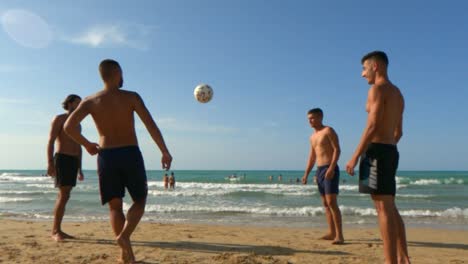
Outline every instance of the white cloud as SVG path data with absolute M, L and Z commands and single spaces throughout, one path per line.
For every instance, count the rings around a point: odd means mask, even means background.
M 25 104 L 30 104 L 31 102 L 30 100 L 24 99 L 10 98 L 0 97 L 0 104 L 20 104 L 24 105 Z
M 130 24 L 126 25 L 94 25 L 81 33 L 70 37 L 65 37 L 64 40 L 73 44 L 84 45 L 96 48 L 100 47 L 119 46 L 124 46 L 144 50 L 148 49 L 149 45 L 149 36 L 154 27 L 138 24 Z
M 24 72 L 31 69 L 31 67 L 27 67 L 18 65 L 10 64 L 0 64 L 0 73 L 9 73 L 20 72 Z
M 239 131 L 239 128 L 230 127 L 219 125 L 214 125 L 203 123 L 196 123 L 196 124 L 188 122 L 178 120 L 174 118 L 163 118 L 156 120 L 156 122 L 160 128 L 165 129 L 177 131 L 193 132 L 202 133 L 234 133 Z

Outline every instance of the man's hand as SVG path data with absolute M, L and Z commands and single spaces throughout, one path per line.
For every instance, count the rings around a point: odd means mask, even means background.
M 47 175 L 51 177 L 55 177 L 56 175 L 56 170 L 54 164 L 48 164 L 47 173 Z
M 100 146 L 96 143 L 89 143 L 84 146 L 89 154 L 91 155 L 95 155 L 99 152 L 100 148 Z
M 78 173 L 78 177 L 77 177 L 79 181 L 83 181 L 84 179 L 84 175 L 82 171 L 80 170 Z
M 332 167 L 329 167 L 326 172 L 325 177 L 325 179 L 330 180 L 332 180 L 333 179 L 335 175 L 335 171 L 330 168 Z
M 167 152 L 165 153 L 163 153 L 161 160 L 162 164 L 162 168 L 165 170 L 169 170 L 171 166 L 172 160 L 172 156 Z
M 354 176 L 355 172 L 354 173 L 354 168 L 355 168 L 357 164 L 357 160 L 356 158 L 352 158 L 347 164 L 346 167 L 346 171 L 349 175 Z
M 302 179 L 302 184 L 307 185 L 308 177 L 307 176 L 303 176 Z

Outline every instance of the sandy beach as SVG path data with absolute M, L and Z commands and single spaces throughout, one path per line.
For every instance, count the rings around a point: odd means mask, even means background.
M 316 239 L 324 232 L 320 229 L 222 226 L 216 225 L 194 225 L 149 223 L 145 222 L 140 224 L 133 236 L 133 245 L 137 259 L 143 263 L 303 263 L 383 263 L 382 245 L 377 228 L 345 228 L 346 244 L 341 246 L 331 245 L 330 242 Z M 2 219 L 0 223 L 0 263 L 116 263 L 119 251 L 114 242 L 109 224 L 106 222 L 76 223 L 65 222 L 63 226 L 64 231 L 76 236 L 76 239 L 58 243 L 49 238 L 51 223 L 38 221 L 22 221 Z M 468 230 L 455 230 L 408 228 L 409 251 L 413 263 L 468 263 Z

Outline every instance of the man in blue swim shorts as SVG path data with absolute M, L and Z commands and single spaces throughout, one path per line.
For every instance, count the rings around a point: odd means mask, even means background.
M 98 170 L 101 199 L 102 204 L 109 203 L 111 224 L 118 244 L 121 248 L 121 263 L 135 263 L 135 259 L 131 245 L 130 237 L 144 213 L 147 194 L 147 182 L 144 163 L 138 144 L 134 123 L 134 113 L 137 113 L 162 153 L 162 168 L 169 171 L 172 158 L 166 146 L 160 131 L 146 107 L 142 99 L 136 92 L 121 90 L 123 83 L 122 71 L 120 65 L 115 60 L 105 60 L 100 63 L 99 69 L 104 85 L 104 89 L 95 94 L 88 97 L 83 101 L 68 119 L 64 128 L 66 133 L 77 142 L 85 147 L 88 152 L 92 155 L 98 154 Z M 81 121 L 91 113 L 99 134 L 99 144 L 92 143 L 85 138 L 78 129 Z M 133 202 L 125 218 L 122 208 L 122 199 L 125 194 L 126 188 L 132 198 Z
M 321 238 L 328 240 L 333 240 L 332 244 L 340 245 L 344 243 L 344 239 L 342 229 L 341 213 L 337 203 L 337 196 L 339 192 L 339 168 L 337 164 L 340 154 L 340 149 L 338 137 L 333 128 L 323 125 L 323 111 L 319 108 L 313 108 L 308 113 L 308 119 L 311 126 L 315 131 L 310 138 L 310 144 L 311 144 L 309 156 L 305 172 L 302 180 L 303 184 L 307 184 L 308 175 L 309 175 L 316 162 L 317 164 L 316 181 L 322 200 L 325 210 L 326 217 L 329 228 L 328 233 Z

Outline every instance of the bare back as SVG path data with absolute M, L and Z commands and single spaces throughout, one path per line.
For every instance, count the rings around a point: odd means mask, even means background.
M 404 99 L 399 89 L 391 83 L 386 83 L 381 85 L 375 85 L 370 89 L 366 109 L 369 114 L 371 108 L 375 107 L 379 108 L 379 116 L 376 123 L 376 132 L 371 138 L 372 143 L 392 144 L 393 145 L 397 144 L 402 132 L 402 128 L 404 105 Z
M 68 114 L 63 114 L 56 116 L 53 125 L 57 128 L 53 128 L 52 131 L 56 130 L 57 135 L 55 139 L 56 153 L 60 153 L 75 156 L 79 156 L 81 152 L 81 146 L 68 136 L 63 129 L 64 124 L 68 118 Z
M 100 137 L 99 144 L 101 148 L 112 148 L 116 147 L 138 145 L 138 143 L 135 131 L 134 116 L 136 102 L 139 98 L 136 93 L 123 90 L 105 90 L 100 92 L 99 92 L 85 100 L 88 105 L 88 109 L 94 120 Z

